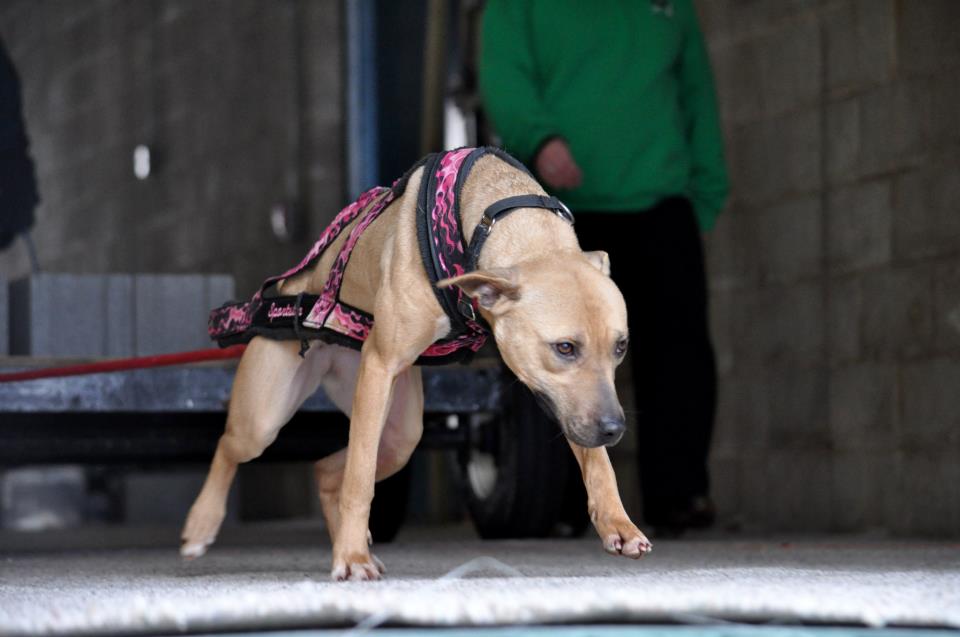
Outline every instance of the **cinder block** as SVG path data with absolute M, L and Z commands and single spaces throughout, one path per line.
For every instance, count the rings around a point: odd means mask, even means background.
M 755 90 L 756 80 L 760 75 L 760 54 L 758 46 L 753 39 L 717 47 L 711 50 L 711 65 L 714 72 L 718 99 L 724 119 L 729 123 L 740 124 L 759 119 L 763 111 L 762 91 Z
M 816 104 L 820 96 L 821 82 L 820 30 L 818 21 L 814 19 L 803 19 L 786 25 L 760 37 L 756 41 L 760 72 L 759 84 L 747 92 L 762 94 L 764 111 L 767 116 L 781 113 L 808 105 Z
M 132 300 L 130 275 L 37 274 L 13 282 L 10 287 L 11 325 L 11 353 L 17 355 L 72 357 L 123 356 L 132 354 L 131 325 Z
M 820 19 L 825 28 L 826 40 L 826 76 L 828 89 L 835 93 L 848 94 L 861 88 L 881 83 L 888 79 L 891 73 L 894 59 L 895 33 L 893 3 L 889 0 L 857 0 L 836 5 L 835 10 Z
M 934 352 L 938 354 L 955 354 L 960 353 L 960 263 L 956 259 L 936 265 L 934 271 L 934 315 L 935 321 L 934 330 Z
M 133 305 L 133 295 L 134 279 L 133 275 L 107 275 L 104 305 L 104 309 L 106 325 L 104 355 L 111 357 L 119 357 L 132 356 L 135 352 L 134 342 Z
M 960 463 L 956 463 L 956 454 L 950 452 L 944 447 L 915 451 L 911 450 L 902 453 L 902 468 L 898 498 L 901 510 L 891 522 L 898 535 L 955 537 L 960 530 L 960 499 L 957 486 L 960 482 Z
M 820 187 L 821 128 L 821 110 L 817 107 L 770 121 L 763 129 L 769 149 L 770 170 L 773 176 L 770 185 L 772 191 L 776 194 L 791 194 L 815 191 Z
M 919 165 L 927 148 L 926 132 L 932 109 L 932 84 L 925 78 L 913 78 L 883 85 L 864 94 L 860 99 L 860 137 L 859 174 L 863 176 L 884 173 Z
M 176 275 L 142 274 L 136 276 L 134 297 L 136 305 L 135 334 L 135 348 L 138 355 L 150 355 L 210 347 L 211 343 L 207 334 L 207 321 L 210 309 L 234 297 L 233 278 L 225 275 Z
M 716 359 L 717 371 L 720 377 L 726 377 L 733 373 L 736 367 L 736 362 L 731 334 L 731 329 L 735 314 L 732 306 L 733 300 L 731 291 L 720 289 L 711 292 L 709 298 L 710 333 L 712 338 Z
M 832 456 L 833 490 L 833 529 L 842 532 L 860 532 L 883 529 L 886 525 L 884 501 L 886 494 L 885 484 L 886 476 L 893 472 L 891 465 L 891 452 L 837 451 Z
M 759 235 L 757 213 L 737 201 L 726 213 L 720 215 L 714 230 L 706 236 L 707 271 L 710 278 L 710 288 L 727 290 L 755 285 L 759 278 Z
M 893 217 L 891 184 L 888 179 L 851 185 L 831 193 L 828 200 L 828 230 L 827 251 L 831 270 L 843 272 L 888 264 L 891 258 Z
M 820 203 L 818 197 L 804 197 L 764 208 L 758 218 L 760 270 L 765 281 L 790 282 L 818 275 L 821 267 L 821 224 Z
M 902 533 L 909 522 L 904 514 L 904 510 L 913 504 L 903 501 L 903 487 L 904 455 L 903 451 L 898 450 L 883 456 L 884 466 L 877 479 L 878 484 L 882 490 L 881 499 L 883 525 L 890 533 Z
M 225 301 L 236 300 L 235 286 L 233 277 L 229 275 L 219 274 L 205 275 L 206 295 L 206 302 L 208 306 L 208 310 L 222 305 Z
M 929 352 L 932 345 L 934 332 L 932 266 L 919 265 L 911 267 L 877 270 L 864 275 L 861 282 L 863 295 L 863 311 L 861 315 L 861 344 L 864 357 L 875 360 L 890 360 L 903 356 L 912 358 Z
M 821 362 L 824 337 L 823 320 L 823 298 L 822 283 L 805 282 L 791 285 L 771 286 L 758 290 L 738 291 L 735 296 L 731 329 L 736 366 L 755 370 L 786 366 L 812 366 Z
M 827 348 L 827 357 L 830 364 L 838 364 L 858 360 L 861 356 L 861 316 L 863 304 L 860 276 L 848 276 L 840 278 L 831 278 L 828 283 L 828 309 L 826 330 Z
M 960 141 L 960 126 L 957 126 L 957 110 L 960 103 L 960 84 L 956 80 L 956 70 L 942 66 L 940 72 L 931 79 L 935 86 L 932 97 L 931 112 L 927 133 L 930 144 L 935 147 L 946 146 Z
M 949 358 L 936 358 L 903 365 L 901 372 L 902 411 L 901 436 L 905 447 L 913 449 L 922 448 L 942 450 L 957 449 L 960 444 L 960 394 L 957 390 L 960 385 L 960 361 Z
M 960 199 L 960 182 L 957 178 L 957 167 L 960 162 L 960 153 L 951 150 L 931 157 L 923 167 L 905 174 L 896 181 L 897 196 L 893 229 L 893 251 L 896 258 L 907 260 L 953 255 L 960 251 L 960 216 L 956 212 L 956 204 Z
M 960 42 L 956 36 L 956 26 L 960 21 L 960 4 L 950 0 L 935 0 L 921 3 L 897 3 L 898 67 L 907 73 L 927 73 L 953 67 L 960 63 Z
M 731 376 L 722 380 L 719 387 L 719 396 L 713 447 L 715 454 L 735 456 L 747 452 L 763 453 L 768 445 L 770 427 L 768 403 L 769 385 L 764 374 L 756 374 Z
M 811 107 L 804 110 L 790 113 L 758 123 L 748 124 L 734 128 L 732 138 L 736 152 L 731 154 L 731 182 L 740 186 L 736 192 L 737 198 L 751 203 L 764 204 L 786 196 L 815 192 L 820 185 L 821 147 L 821 116 L 820 107 Z
M 9 288 L 6 280 L 0 277 L 0 357 L 9 354 L 10 339 L 9 328 Z
M 823 368 L 812 368 L 786 367 L 770 371 L 767 375 L 768 390 L 767 405 L 769 424 L 769 447 L 771 451 L 799 448 L 828 456 L 831 444 L 827 410 L 828 388 L 828 378 Z
M 848 181 L 857 174 L 859 167 L 860 137 L 860 99 L 853 98 L 843 101 L 829 104 L 825 111 L 827 134 L 825 153 L 827 180 L 830 184 Z
M 166 353 L 209 346 L 206 328 L 209 310 L 234 297 L 232 277 L 224 275 L 103 275 L 40 274 L 13 282 L 10 288 L 11 322 L 11 353 L 22 355 L 68 357 L 117 357 Z
M 202 327 L 198 322 L 206 304 L 201 275 L 163 275 L 141 274 L 136 276 L 135 291 L 136 317 L 135 322 L 135 347 L 138 355 L 148 355 L 174 352 L 206 345 L 206 340 L 201 341 Z
M 832 486 L 832 459 L 830 455 L 819 450 L 785 449 L 771 452 L 766 457 L 765 472 L 757 471 L 752 479 L 768 482 L 767 523 L 772 530 L 822 532 L 831 530 L 833 526 Z
M 711 456 L 709 465 L 710 469 L 710 487 L 711 495 L 721 516 L 721 524 L 725 526 L 730 523 L 738 525 L 742 523 L 740 473 L 740 458 L 736 456 L 720 456 L 714 452 Z
M 831 370 L 829 388 L 829 416 L 832 444 L 835 449 L 853 452 L 867 450 L 879 451 L 884 450 L 891 451 L 896 447 L 895 427 L 899 406 L 898 370 L 894 364 L 874 363 L 865 363 Z
M 738 482 L 740 495 L 740 511 L 745 531 L 765 531 L 770 529 L 769 517 L 773 499 L 779 497 L 779 485 L 771 481 L 767 473 L 767 462 L 768 454 L 765 450 L 759 453 L 747 451 L 740 455 Z
M 794 21 L 798 15 L 808 14 L 810 10 L 815 4 L 812 0 L 784 0 L 779 2 L 761 3 L 723 3 L 701 2 L 696 3 L 703 30 L 708 34 L 716 32 L 737 39 L 747 37 L 759 31 L 768 31 L 775 25 L 780 25 Z

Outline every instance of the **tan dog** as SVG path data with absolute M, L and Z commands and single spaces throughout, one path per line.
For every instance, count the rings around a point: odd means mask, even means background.
M 225 434 L 221 437 L 206 481 L 185 522 L 181 555 L 199 557 L 215 539 L 224 516 L 227 494 L 239 463 L 258 458 L 307 397 L 321 385 L 333 402 L 351 418 L 348 447 L 315 463 L 322 508 L 333 543 L 333 579 L 378 580 L 384 566 L 369 550 L 368 520 L 375 483 L 404 467 L 422 434 L 423 398 L 420 370 L 412 365 L 422 351 L 450 331 L 450 321 L 437 302 L 421 263 L 415 228 L 417 187 L 423 175 L 422 167 L 412 174 L 409 188 L 363 233 L 344 276 L 343 301 L 373 313 L 377 319 L 361 351 L 316 342 L 301 359 L 297 342 L 253 338 L 240 362 L 232 392 Z M 623 508 L 605 446 L 617 443 L 624 429 L 624 414 L 615 394 L 614 373 L 626 350 L 627 324 L 624 300 L 610 277 L 606 253 L 582 253 L 571 225 L 546 209 L 521 209 L 497 223 L 482 252 L 478 270 L 437 284 L 458 286 L 475 299 L 492 330 L 500 352 L 510 369 L 551 407 L 580 465 L 587 492 L 589 515 L 608 552 L 637 559 L 650 550 L 650 542 L 631 521 Z M 464 184 L 461 197 L 462 228 L 468 241 L 488 204 L 518 193 L 544 193 L 534 179 L 494 156 L 480 157 Z M 284 281 L 280 289 L 286 295 L 320 290 L 346 231 L 311 270 Z

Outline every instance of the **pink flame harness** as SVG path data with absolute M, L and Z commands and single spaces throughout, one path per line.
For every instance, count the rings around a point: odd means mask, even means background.
M 482 156 L 492 154 L 526 172 L 522 165 L 500 149 L 486 147 L 461 149 L 427 155 L 389 188 L 377 186 L 363 193 L 357 200 L 341 210 L 300 263 L 282 274 L 268 278 L 249 302 L 228 302 L 210 313 L 208 332 L 222 347 L 250 341 L 254 336 L 301 341 L 303 354 L 314 339 L 359 349 L 373 326 L 374 316 L 339 299 L 343 276 L 353 250 L 365 229 L 403 193 L 411 175 L 420 165 L 424 167 L 417 205 L 417 232 L 422 260 L 431 283 L 474 270 L 483 241 L 497 218 L 519 207 L 540 207 L 552 210 L 572 222 L 570 213 L 557 199 L 532 195 L 523 195 L 498 201 L 488 208 L 470 246 L 466 246 L 461 227 L 459 208 L 459 194 L 473 164 Z M 440 364 L 467 359 L 483 346 L 490 332 L 477 314 L 475 303 L 455 286 L 440 290 L 434 286 L 438 302 L 451 320 L 451 332 L 425 350 L 418 359 L 418 364 Z M 271 296 L 269 292 L 277 283 L 311 267 L 349 224 L 358 218 L 334 261 L 322 291 L 316 295 L 304 293 L 293 296 Z

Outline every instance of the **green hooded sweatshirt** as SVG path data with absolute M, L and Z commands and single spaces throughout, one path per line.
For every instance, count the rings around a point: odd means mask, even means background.
M 575 210 L 626 212 L 650 207 L 669 195 L 686 195 L 692 200 L 701 228 L 711 229 L 727 197 L 728 185 L 713 81 L 708 57 L 691 0 L 489 0 L 484 12 L 479 77 L 484 104 L 506 150 L 530 166 L 541 145 L 555 135 L 564 138 L 584 176 L 580 188 L 556 193 Z

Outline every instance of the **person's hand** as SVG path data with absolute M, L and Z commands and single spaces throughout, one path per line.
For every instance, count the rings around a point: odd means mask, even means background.
M 582 173 L 575 161 L 565 140 L 561 138 L 555 138 L 544 144 L 534 161 L 534 168 L 537 173 L 549 187 L 559 190 L 569 190 L 580 186 L 582 179 Z

